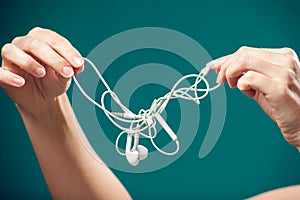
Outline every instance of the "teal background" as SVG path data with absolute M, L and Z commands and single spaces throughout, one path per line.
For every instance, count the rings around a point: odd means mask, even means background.
M 125 30 L 139 27 L 152 26 L 170 28 L 181 32 L 191 37 L 200 43 L 213 58 L 234 52 L 238 48 L 243 45 L 262 47 L 292 47 L 299 55 L 300 51 L 300 15 L 299 11 L 300 3 L 291 0 L 279 1 L 272 0 L 232 1 L 157 1 L 56 1 L 8 1 L 1 3 L 0 12 L 1 27 L 0 34 L 0 45 L 2 46 L 17 36 L 26 34 L 30 29 L 36 26 L 46 27 L 54 30 L 68 38 L 83 55 L 87 55 L 97 44 L 111 36 Z M 226 84 L 227 100 L 227 115 L 224 129 L 219 141 L 211 153 L 203 160 L 198 159 L 198 151 L 204 136 L 198 134 L 188 151 L 179 159 L 171 165 L 161 170 L 143 174 L 131 174 L 113 170 L 135 199 L 159 199 L 164 198 L 183 199 L 242 199 L 271 189 L 300 183 L 300 157 L 297 151 L 284 141 L 278 128 L 261 110 L 254 101 L 244 96 L 237 89 L 229 89 Z M 0 93 L 0 133 L 2 138 L 0 142 L 0 199 L 51 199 L 29 139 L 21 119 L 13 103 L 1 88 Z

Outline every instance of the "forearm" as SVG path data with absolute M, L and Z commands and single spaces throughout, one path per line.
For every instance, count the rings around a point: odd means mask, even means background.
M 106 165 L 96 161 L 83 147 L 78 134 L 81 130 L 72 109 L 66 94 L 59 96 L 54 102 L 49 102 L 41 109 L 39 113 L 31 114 L 19 107 L 19 109 L 40 164 L 45 178 L 53 198 L 58 199 L 131 199 L 126 190 Z
M 248 199 L 249 200 L 268 200 L 270 199 L 275 200 L 279 200 L 283 199 L 288 200 L 292 200 L 299 199 L 300 195 L 300 185 L 294 185 L 296 186 L 291 186 L 278 189 L 277 189 L 263 193 L 261 194 Z

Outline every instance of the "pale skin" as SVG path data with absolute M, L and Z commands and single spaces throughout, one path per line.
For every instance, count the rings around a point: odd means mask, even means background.
M 129 194 L 120 182 L 105 164 L 97 161 L 84 149 L 79 139 L 77 131 L 81 131 L 68 99 L 66 92 L 70 84 L 70 77 L 83 70 L 83 60 L 79 53 L 66 39 L 52 31 L 39 28 L 35 28 L 25 36 L 14 39 L 11 44 L 5 45 L 2 49 L 2 66 L 0 69 L 0 82 L 2 87 L 15 102 L 24 122 L 51 194 L 54 199 L 131 199 Z
M 280 129 L 286 141 L 296 147 L 299 152 L 300 150 L 300 125 L 299 121 L 300 117 L 300 67 L 299 60 L 295 52 L 291 48 L 269 49 L 262 49 L 246 47 L 241 47 L 239 50 L 232 54 L 217 59 L 210 64 L 212 69 L 216 70 L 218 77 L 217 81 L 220 83 L 228 82 L 229 86 L 233 88 L 237 87 L 242 92 L 256 101 L 269 117 L 275 121 Z
M 131 199 L 129 194 L 121 183 L 104 163 L 93 158 L 85 149 L 79 139 L 78 131 L 82 131 L 70 104 L 66 92 L 70 84 L 70 78 L 83 70 L 83 59 L 79 52 L 64 38 L 51 30 L 40 28 L 34 28 L 27 35 L 16 38 L 10 43 L 5 45 L 2 49 L 2 66 L 0 70 L 0 85 L 15 103 L 22 117 L 38 159 L 50 192 L 54 199 Z M 222 83 L 228 82 L 230 87 L 237 88 L 250 97 L 257 101 L 262 108 L 277 124 L 286 140 L 300 151 L 300 123 L 296 123 L 300 118 L 300 76 L 299 61 L 295 52 L 289 48 L 273 49 L 260 49 L 244 47 L 234 53 L 215 60 L 209 64 L 218 74 L 218 81 Z M 300 186 L 294 186 L 268 192 L 257 196 L 252 199 L 300 199 Z
M 242 47 L 234 53 L 217 59 L 209 63 L 210 67 L 215 70 L 218 75 L 217 82 L 222 83 L 227 82 L 231 88 L 237 88 L 246 95 L 255 100 L 270 118 L 276 122 L 287 142 L 296 147 L 299 152 L 300 150 L 300 69 L 299 59 L 294 51 L 290 48 L 270 49 L 263 49 L 246 47 Z M 279 199 L 292 200 L 300 198 L 300 185 L 296 185 L 267 192 L 249 199 L 256 200 L 270 199 L 275 200 Z

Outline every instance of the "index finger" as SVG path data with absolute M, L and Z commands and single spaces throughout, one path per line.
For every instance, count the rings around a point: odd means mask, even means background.
M 57 33 L 48 29 L 40 28 L 38 27 L 33 29 L 27 34 L 29 35 L 44 41 L 61 56 L 75 68 L 82 67 L 84 63 L 84 61 L 81 55 L 72 45 L 68 40 Z
M 219 71 L 221 66 L 232 54 L 228 54 L 230 55 L 226 55 L 213 60 L 206 64 L 206 66 L 207 66 L 214 70 L 218 72 Z

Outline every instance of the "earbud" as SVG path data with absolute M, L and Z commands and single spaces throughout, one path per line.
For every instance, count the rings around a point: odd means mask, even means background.
M 126 158 L 130 165 L 135 166 L 137 166 L 140 160 L 147 158 L 148 154 L 148 150 L 145 146 L 141 145 L 138 145 L 139 139 L 139 138 L 138 134 L 135 134 L 134 138 L 134 140 L 135 138 L 133 147 L 131 150 L 132 136 L 133 135 L 127 134 L 126 150 L 125 151 Z
M 148 150 L 145 146 L 141 145 L 138 145 L 139 159 L 139 160 L 143 160 L 147 158 L 148 154 Z
M 137 150 L 133 150 L 126 152 L 126 157 L 128 162 L 133 166 L 137 166 L 139 163 L 139 161 L 144 159 L 147 158 L 148 154 L 148 149 L 144 146 L 142 145 L 138 145 L 138 146 Z
M 126 156 L 127 160 L 132 166 L 136 166 L 139 162 L 139 152 L 136 150 L 132 150 L 134 151 L 130 151 L 126 152 Z

